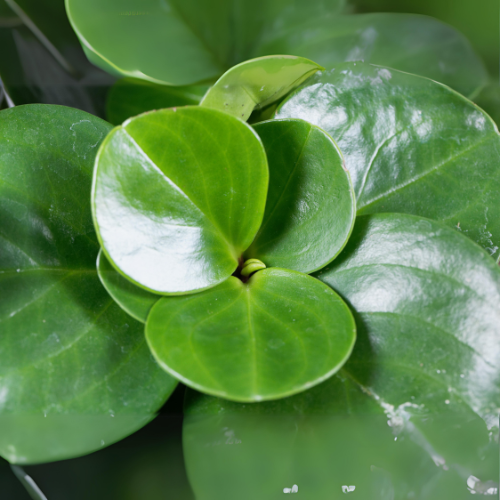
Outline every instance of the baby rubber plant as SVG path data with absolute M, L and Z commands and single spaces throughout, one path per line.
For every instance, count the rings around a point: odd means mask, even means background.
M 245 62 L 227 71 L 205 95 L 200 105 L 164 109 L 133 117 L 117 128 L 84 112 L 57 106 L 21 106 L 0 112 L 1 236 L 0 453 L 12 463 L 38 463 L 86 454 L 123 438 L 149 422 L 180 380 L 198 391 L 238 402 L 255 402 L 291 396 L 321 383 L 358 387 L 359 408 L 366 408 L 363 397 L 383 411 L 414 401 L 436 411 L 469 411 L 479 416 L 486 427 L 494 430 L 499 403 L 500 269 L 479 243 L 497 259 L 498 167 L 499 134 L 490 117 L 459 94 L 430 80 L 366 64 L 350 63 L 313 75 L 323 68 L 307 59 L 275 55 Z M 245 122 L 255 110 L 272 119 L 251 125 Z M 328 401 L 335 408 L 341 392 Z
M 333 140 L 323 130 L 300 119 L 270 120 L 251 127 L 245 123 L 256 107 L 262 108 L 278 100 L 321 68 L 310 61 L 297 57 L 270 56 L 239 64 L 222 76 L 206 95 L 199 106 L 188 106 L 151 112 L 130 119 L 110 133 L 101 146 L 96 159 L 92 195 L 94 223 L 102 249 L 98 266 L 102 283 L 118 303 L 138 320 L 145 322 L 147 342 L 157 361 L 170 375 L 203 392 L 238 401 L 257 401 L 279 398 L 305 390 L 334 374 L 350 356 L 355 340 L 355 323 L 349 308 L 333 290 L 308 274 L 320 269 L 333 260 L 345 246 L 353 227 L 356 212 L 353 188 L 341 154 Z

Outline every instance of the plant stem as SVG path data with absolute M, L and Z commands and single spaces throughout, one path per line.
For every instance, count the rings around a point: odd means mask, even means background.
M 26 473 L 22 467 L 15 465 L 11 464 L 11 468 L 14 473 L 19 480 L 23 485 L 33 500 L 47 500 L 47 498 L 36 484 L 32 478 Z

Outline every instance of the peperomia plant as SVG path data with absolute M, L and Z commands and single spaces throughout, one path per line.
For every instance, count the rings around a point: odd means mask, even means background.
M 69 16 L 90 58 L 103 67 L 137 79 L 119 82 L 109 93 L 108 112 L 116 127 L 83 111 L 52 105 L 19 106 L 0 112 L 0 424 L 0 454 L 13 463 L 35 463 L 82 455 L 121 439 L 149 421 L 181 380 L 189 387 L 234 403 L 189 393 L 187 411 L 281 412 L 293 407 L 311 411 L 323 404 L 330 414 L 376 412 L 393 417 L 408 407 L 474 416 L 495 436 L 500 398 L 500 308 L 500 224 L 500 137 L 496 125 L 484 111 L 449 87 L 426 78 L 347 58 L 319 43 L 336 25 L 359 35 L 359 25 L 395 23 L 406 35 L 405 44 L 415 39 L 415 32 L 402 27 L 407 17 L 349 16 L 319 21 L 329 2 L 301 2 L 283 14 L 281 25 L 271 23 L 282 2 L 262 2 L 270 19 L 259 17 L 236 33 L 224 31 L 221 20 L 206 2 L 150 2 L 141 8 L 143 38 L 133 52 L 128 45 L 128 16 L 116 11 L 124 2 L 66 0 Z M 484 83 L 481 66 L 460 37 L 450 35 L 451 44 L 460 47 L 461 61 L 435 53 L 428 72 L 470 96 Z M 391 37 L 370 41 L 362 37 L 376 63 L 396 44 Z M 152 50 L 144 60 L 143 44 L 170 48 L 161 62 Z M 120 43 L 110 43 L 101 23 L 108 22 Z M 319 54 L 317 62 L 294 55 L 267 55 L 271 53 Z M 279 402 L 244 405 L 236 404 L 292 397 Z M 139 114 L 161 100 L 160 109 Z

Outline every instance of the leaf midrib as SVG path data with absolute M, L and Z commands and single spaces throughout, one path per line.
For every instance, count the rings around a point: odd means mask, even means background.
M 196 209 L 209 224 L 211 226 L 212 230 L 226 245 L 231 255 L 235 254 L 235 247 L 227 239 L 225 235 L 216 223 L 202 210 L 196 204 L 170 177 L 168 177 L 140 146 L 124 127 L 120 128 L 126 135 L 140 154 L 144 157 L 161 177 L 169 186 L 170 188 L 174 187 L 177 191 L 180 194 Z

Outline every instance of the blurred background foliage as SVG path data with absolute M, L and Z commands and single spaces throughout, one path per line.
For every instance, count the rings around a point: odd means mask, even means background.
M 409 13 L 426 15 L 431 16 L 451 25 L 463 33 L 469 40 L 477 52 L 481 55 L 493 78 L 498 84 L 499 74 L 500 42 L 499 20 L 500 16 L 500 2 L 496 0 L 351 0 L 351 12 L 359 13 L 380 12 Z

